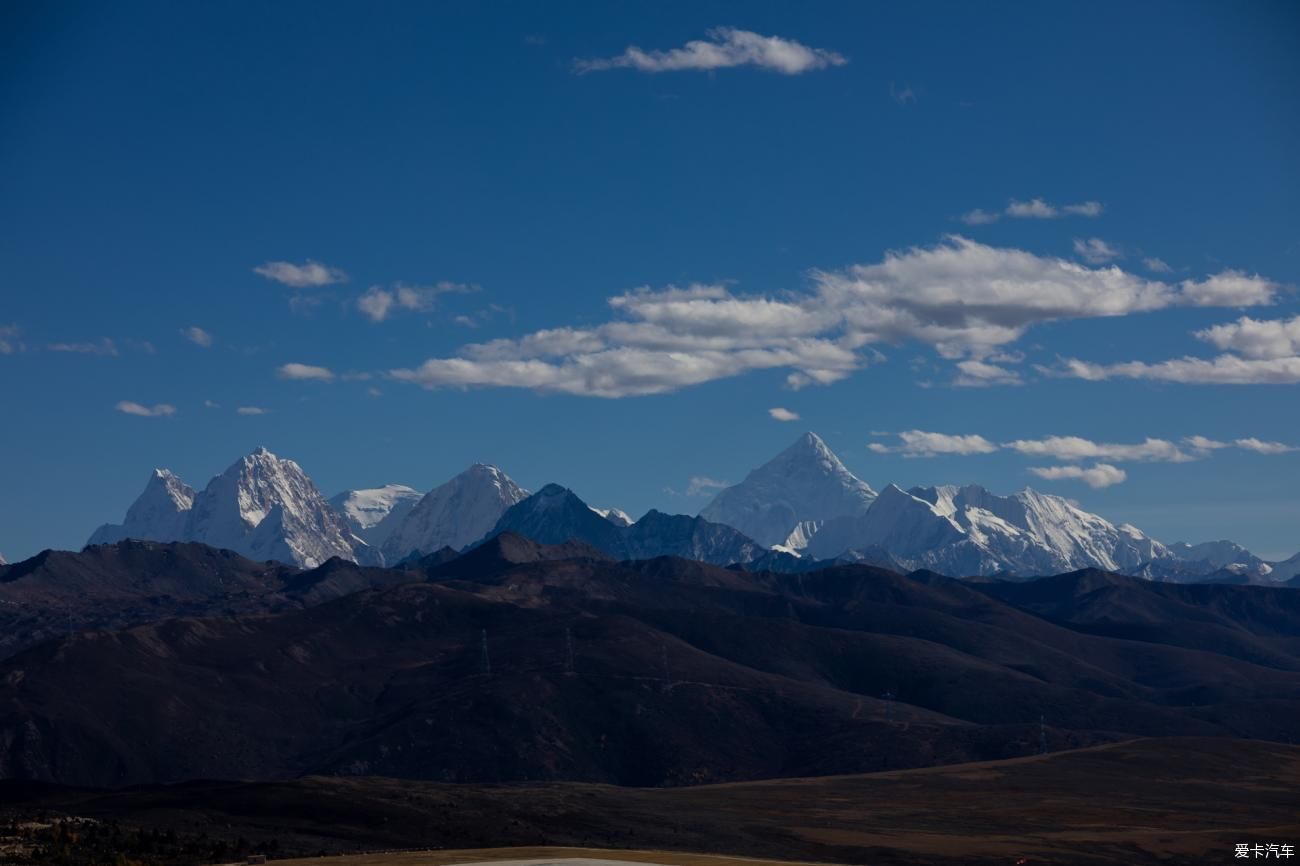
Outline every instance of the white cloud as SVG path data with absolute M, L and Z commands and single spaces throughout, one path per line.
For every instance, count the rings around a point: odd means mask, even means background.
M 906 457 L 931 457 L 939 455 L 964 455 L 987 454 L 1002 450 L 1014 451 L 1026 456 L 1077 464 L 1086 461 L 1097 461 L 1093 467 L 1085 469 L 1078 466 L 1035 467 L 1030 470 L 1044 478 L 1084 480 L 1096 488 L 1124 481 L 1124 473 L 1113 466 L 1114 461 L 1185 463 L 1208 458 L 1213 452 L 1234 447 L 1266 455 L 1276 455 L 1300 450 L 1286 443 L 1249 438 L 1221 441 L 1198 435 L 1185 437 L 1181 440 L 1183 447 L 1173 441 L 1150 437 L 1136 443 L 1104 443 L 1076 436 L 1050 436 L 1038 439 L 1024 439 L 999 444 L 977 434 L 948 434 L 911 430 L 897 434 L 900 443 L 890 446 L 878 442 L 868 443 L 868 449 L 877 454 L 900 454 Z M 872 436 L 884 436 L 889 434 L 873 431 Z
M 1100 202 L 1092 201 L 1057 206 L 1038 198 L 1027 201 L 1011 200 L 1003 211 L 990 211 L 978 208 L 967 212 L 959 218 L 968 225 L 983 225 L 997 222 L 1004 216 L 1017 219 L 1055 219 L 1065 216 L 1098 217 L 1104 209 Z
M 1200 281 L 1187 280 L 1182 282 L 1182 293 L 1189 303 L 1197 306 L 1220 307 L 1235 307 L 1268 305 L 1281 289 L 1280 285 L 1258 275 L 1247 275 L 1241 271 L 1226 270 Z
M 26 351 L 26 344 L 20 340 L 21 330 L 16 324 L 0 325 L 0 355 L 8 355 Z
M 1248 438 L 1235 439 L 1233 444 L 1242 449 L 1266 455 L 1274 455 L 1291 452 L 1297 450 L 1295 446 L 1291 446 L 1284 443 L 1273 441 L 1265 441 L 1252 437 Z
M 1103 488 L 1121 483 L 1127 479 L 1127 474 L 1124 470 L 1109 464 L 1100 463 L 1088 468 L 1076 466 L 1030 467 L 1030 472 L 1044 479 L 1051 480 L 1081 480 L 1093 488 Z
M 270 261 L 254 268 L 254 272 L 269 279 L 294 288 L 303 288 L 318 287 L 343 282 L 348 279 L 347 274 L 341 270 L 308 260 L 305 264 L 299 265 L 283 261 Z
M 792 422 L 800 419 L 800 415 L 793 411 L 780 407 L 775 407 L 768 410 L 769 416 L 778 421 L 785 422 Z
M 544 329 L 521 337 L 466 345 L 454 357 L 429 359 L 416 368 L 390 370 L 392 378 L 428 387 L 520 387 L 543 391 L 607 397 L 654 394 L 763 369 L 784 369 L 789 388 L 835 383 L 879 357 L 872 345 L 914 340 L 931 345 L 946 359 L 982 361 L 961 371 L 961 384 L 1011 384 L 1019 378 L 1015 372 L 993 368 L 991 357 L 1015 357 L 1007 348 L 1034 325 L 1055 320 L 1120 316 L 1203 302 L 1204 295 L 1186 296 L 1179 286 L 1135 276 L 1116 267 L 1096 268 L 1009 248 L 996 248 L 953 235 L 937 246 L 889 253 L 878 263 L 810 274 L 811 290 L 771 296 L 737 294 L 726 285 L 698 285 L 626 292 L 608 299 L 614 318 L 600 325 Z M 1268 287 L 1257 299 L 1272 298 Z
M 1209 360 L 1187 357 L 1150 364 L 1143 362 L 1127 362 L 1107 365 L 1091 363 L 1076 359 L 1065 359 L 1060 368 L 1043 368 L 1043 372 L 1094 381 L 1101 381 L 1117 378 L 1137 379 L 1186 384 L 1207 384 L 1230 385 L 1253 384 L 1300 384 L 1300 357 L 1294 357 L 1254 360 L 1224 354 Z
M 1008 217 L 1023 219 L 1054 219 L 1069 215 L 1092 217 L 1098 217 L 1104 209 L 1100 202 L 1090 201 L 1060 206 L 1053 205 L 1041 199 L 1036 198 L 1028 201 L 1011 200 L 1004 211 Z
M 182 335 L 187 339 L 199 346 L 206 348 L 211 347 L 214 341 L 213 336 L 202 328 L 197 326 L 192 326 L 181 330 Z
M 220 408 L 221 405 L 210 399 L 205 399 L 203 404 L 205 408 L 213 409 Z
M 702 476 L 693 476 L 689 481 L 685 494 L 687 496 L 697 496 L 706 495 L 713 491 L 729 487 L 731 483 Z
M 900 444 L 891 447 L 878 443 L 870 443 L 867 448 L 876 453 L 898 453 L 906 457 L 931 457 L 941 455 L 968 455 L 993 453 L 998 450 L 998 445 L 979 435 L 955 435 L 915 430 L 898 433 Z
M 277 368 L 277 374 L 281 379 L 298 380 L 332 381 L 336 375 L 329 368 L 298 363 L 287 363 Z
M 1161 259 L 1157 257 L 1148 257 L 1143 259 L 1144 266 L 1150 271 L 1158 273 L 1169 273 L 1173 270 L 1171 266 Z
M 385 320 L 395 302 L 395 297 L 393 293 L 378 287 L 372 287 L 357 299 L 356 307 L 372 321 L 377 323 Z
M 990 363 L 974 359 L 970 359 L 956 363 L 959 373 L 953 384 L 959 387 L 985 387 L 997 385 L 1018 385 L 1023 384 L 1023 380 L 1018 372 Z
M 95 342 L 69 343 L 58 343 L 47 346 L 51 351 L 106 356 L 118 356 L 120 352 L 112 339 L 105 337 Z
M 1300 355 L 1300 315 L 1284 320 L 1258 320 L 1248 317 L 1242 317 L 1235 322 L 1218 325 L 1195 332 L 1195 336 L 1214 345 L 1219 349 L 1254 359 L 1279 359 Z
M 1093 269 L 1062 259 L 1043 257 L 1017 249 L 991 247 L 960 237 L 951 237 L 941 246 L 888 253 L 880 264 L 855 266 L 840 272 L 815 272 L 821 306 L 840 312 L 848 328 L 868 342 L 895 342 L 910 338 L 932 344 L 946 357 L 986 354 L 1021 337 L 1029 326 L 1051 320 L 1117 316 L 1166 308 L 1181 301 L 1175 288 L 1163 283 L 1146 280 L 1116 268 Z
M 1102 203 L 1095 201 L 1088 201 L 1080 203 L 1064 205 L 1061 209 L 1062 213 L 1068 215 L 1075 215 L 1093 218 L 1100 216 L 1103 210 Z
M 118 401 L 115 406 L 116 410 L 125 414 L 143 417 L 166 417 L 176 414 L 176 408 L 169 404 L 156 404 L 152 406 L 148 406 L 132 401 Z
M 373 286 L 357 300 L 356 305 L 358 309 L 376 323 L 384 321 L 393 310 L 428 312 L 433 310 L 439 295 L 451 293 L 467 293 L 478 291 L 478 286 L 444 281 L 430 286 L 415 286 L 399 283 L 388 289 L 378 286 Z
M 960 218 L 963 222 L 969 225 L 983 225 L 997 222 L 1001 217 L 1001 213 L 988 211 L 977 208 L 963 214 Z
M 269 410 L 264 408 L 252 406 L 243 406 L 236 409 L 236 414 L 243 416 L 258 416 L 268 414 Z
M 1074 461 L 1089 459 L 1165 462 L 1190 462 L 1198 457 L 1188 453 L 1171 441 L 1148 437 L 1143 442 L 1133 444 L 1101 443 L 1077 436 L 1050 436 L 1042 439 L 1032 440 L 1017 440 L 1007 443 L 1005 447 L 1029 456 L 1050 457 L 1057 460 Z
M 728 27 L 720 27 L 707 31 L 708 40 L 692 40 L 682 47 L 663 51 L 646 51 L 636 46 L 629 46 L 622 54 L 609 58 L 575 60 L 575 71 L 583 73 L 621 68 L 630 68 L 653 73 L 689 70 L 710 70 L 742 66 L 753 66 L 789 75 L 794 75 L 847 63 L 847 59 L 836 52 L 806 46 L 796 41 L 774 36 L 765 36 L 749 31 Z
M 1102 264 L 1121 257 L 1118 249 L 1102 239 L 1095 238 L 1082 239 L 1076 238 L 1073 243 L 1074 252 L 1088 262 L 1094 264 Z
M 1008 216 L 1019 218 L 1047 219 L 1059 217 L 1060 213 L 1057 208 L 1040 199 L 1033 199 L 1029 201 L 1020 201 L 1012 200 L 1008 205 L 1005 212 Z

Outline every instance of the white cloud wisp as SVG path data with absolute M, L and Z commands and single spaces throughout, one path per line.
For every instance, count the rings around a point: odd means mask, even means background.
M 766 36 L 750 31 L 729 27 L 721 27 L 708 30 L 706 40 L 691 40 L 678 49 L 646 51 L 636 46 L 629 46 L 620 54 L 611 58 L 581 59 L 575 61 L 574 68 L 579 74 L 625 68 L 651 73 L 697 70 L 712 70 L 745 66 L 752 66 L 787 75 L 795 75 L 848 63 L 847 59 L 834 51 L 808 47 L 796 41 L 776 36 Z

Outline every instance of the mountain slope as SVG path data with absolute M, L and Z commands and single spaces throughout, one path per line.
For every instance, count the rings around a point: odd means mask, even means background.
M 128 538 L 166 542 L 180 540 L 184 535 L 187 518 L 195 497 L 195 491 L 169 470 L 155 469 L 142 493 L 129 508 L 123 524 L 105 524 L 96 529 L 86 544 L 92 545 L 111 543 Z
M 1168 587 L 1127 580 L 1124 591 L 1185 590 L 1168 609 L 1167 633 L 1139 640 L 1089 632 L 1083 623 L 1058 623 L 957 581 L 929 575 L 917 580 L 870 567 L 847 566 L 797 575 L 758 574 L 672 558 L 615 564 L 589 556 L 554 561 L 544 549 L 502 537 L 499 553 L 441 575 L 271 615 L 177 619 L 46 642 L 0 663 L 0 776 L 105 786 L 202 777 L 278 778 L 309 773 L 413 776 L 451 781 L 582 780 L 647 786 L 861 771 L 1033 753 L 1039 746 L 1043 716 L 1050 749 L 1137 735 L 1231 735 L 1275 739 L 1288 737 L 1300 705 L 1300 629 L 1278 590 L 1249 587 Z M 1277 663 L 1195 645 L 1207 623 L 1231 623 Z M 1147 603 L 1136 600 L 1111 606 L 1114 623 L 1140 625 Z M 354 566 L 336 561 L 317 570 L 323 585 Z
M 389 515 L 377 528 L 387 536 L 381 548 L 385 562 L 393 563 L 415 554 L 427 554 L 446 546 L 459 550 L 480 539 L 491 529 L 506 510 L 526 497 L 527 493 L 496 466 L 476 464 L 423 496 L 405 516 Z
M 338 494 L 329 500 L 330 504 L 347 522 L 352 532 L 372 547 L 379 548 L 421 498 L 422 494 L 410 487 L 398 484 L 389 484 L 378 488 L 350 490 Z
M 579 541 L 592 546 L 617 559 L 626 559 L 626 547 L 623 539 L 624 529 L 592 509 L 571 491 L 557 484 L 548 484 L 540 490 L 514 504 L 503 513 L 487 534 L 488 538 L 509 531 L 545 545 L 563 544 L 570 541 Z
M 154 542 L 129 539 L 112 544 L 89 546 L 81 552 L 45 551 L 24 561 L 0 567 L 0 658 L 39 643 L 90 629 L 120 628 L 183 616 L 256 615 L 310 605 L 364 589 L 420 579 L 419 575 L 398 570 L 365 568 L 340 559 L 332 559 L 315 569 L 304 571 L 289 565 L 249 560 L 233 552 L 190 542 Z
M 553 545 L 576 541 L 593 547 L 618 560 L 641 559 L 672 556 L 720 565 L 760 563 L 771 570 L 790 571 L 803 565 L 796 557 L 767 550 L 732 527 L 685 515 L 669 515 L 653 509 L 631 525 L 612 522 L 567 489 L 550 483 L 537 493 L 514 505 L 502 516 L 488 537 L 507 532 L 514 533 L 544 544 Z
M 1281 582 L 1290 581 L 1294 582 L 1300 579 L 1300 553 L 1297 554 L 1284 561 L 1273 563 L 1270 575 L 1273 579 Z
M 795 549 L 803 547 L 821 524 L 831 519 L 855 517 L 865 512 L 877 495 L 871 487 L 848 471 L 836 456 L 815 433 L 809 432 L 767 463 L 751 472 L 741 483 L 722 491 L 699 514 L 706 520 L 731 526 L 764 546 L 785 545 Z

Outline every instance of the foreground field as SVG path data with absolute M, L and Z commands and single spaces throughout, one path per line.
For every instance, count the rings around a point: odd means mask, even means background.
M 494 866 L 618 866 L 629 863 L 651 866 L 809 866 L 791 861 L 781 861 L 676 852 L 600 849 L 530 847 L 526 848 L 479 849 L 324 857 L 277 861 L 282 866 L 458 866 L 462 864 L 490 864 Z
M 501 786 L 455 785 L 366 777 L 317 777 L 274 783 L 203 782 L 109 792 L 0 784 L 0 803 L 10 812 L 36 809 L 192 838 L 243 840 L 248 845 L 227 850 L 265 850 L 276 859 L 399 849 L 438 849 L 434 853 L 322 859 L 333 866 L 415 866 L 535 857 L 584 856 L 723 866 L 713 855 L 788 861 L 906 866 L 914 864 L 1071 864 L 1075 866 L 1131 866 L 1142 863 L 1221 864 L 1233 859 L 1237 844 L 1300 844 L 1300 746 L 1204 737 L 1141 740 L 1027 758 L 871 774 L 662 789 L 555 783 Z M 229 857 L 184 862 L 214 863 Z

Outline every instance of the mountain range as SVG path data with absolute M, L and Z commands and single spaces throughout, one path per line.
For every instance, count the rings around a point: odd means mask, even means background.
M 905 571 L 923 569 L 958 576 L 1017 575 L 1023 577 L 1092 568 L 1172 582 L 1282 583 L 1300 575 L 1300 555 L 1271 564 L 1230 541 L 1163 544 L 1129 524 L 1116 525 L 1062 497 L 1027 489 L 1002 497 L 976 485 L 875 489 L 851 473 L 818 435 L 809 432 L 736 485 L 723 489 L 696 517 L 651 511 L 635 521 L 617 508 L 593 508 L 568 489 L 552 483 L 531 495 L 497 467 L 479 463 L 426 493 L 401 484 L 345 491 L 327 500 L 297 464 L 260 449 L 236 462 L 198 493 L 167 469 L 156 469 L 122 523 L 102 526 L 89 539 L 91 545 L 132 538 L 160 541 L 198 541 L 255 559 L 274 560 L 309 568 L 335 557 L 370 565 L 393 564 L 448 548 L 457 552 L 507 530 L 550 545 L 579 540 L 618 560 L 670 555 L 716 564 L 785 572 L 809 570 L 834 561 L 868 563 Z
M 308 774 L 386 776 L 465 782 L 572 780 L 650 786 L 871 771 L 1025 755 L 1140 736 L 1229 736 L 1286 741 L 1300 716 L 1300 592 L 1284 587 L 1167 584 L 1090 570 L 1026 582 L 951 579 L 924 570 L 907 575 L 866 565 L 837 565 L 790 575 L 723 567 L 672 557 L 617 562 L 586 545 L 548 546 L 506 531 L 462 554 L 434 554 L 400 568 L 369 568 L 335 558 L 311 570 L 253 561 L 199 544 L 123 541 L 0 567 L 2 633 L 20 638 L 0 664 L 0 777 L 108 787 L 206 778 L 281 779 Z M 68 614 L 94 625 L 65 629 Z

